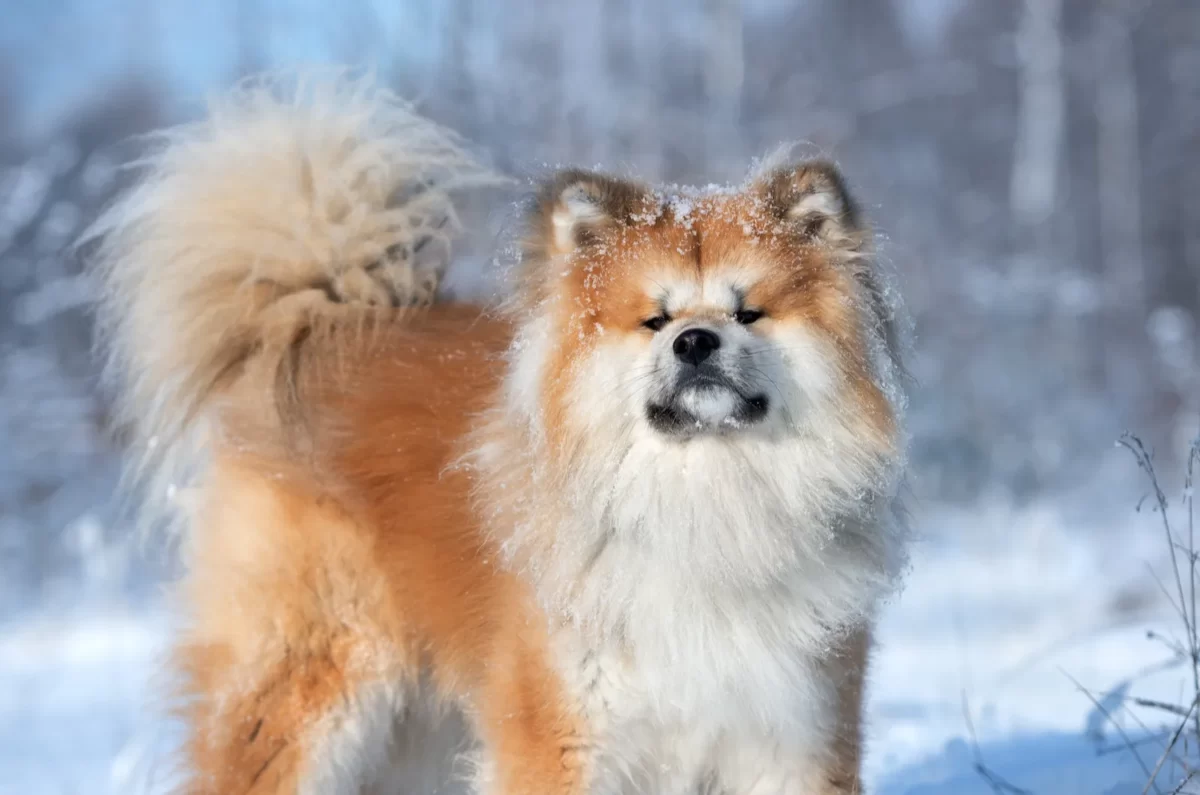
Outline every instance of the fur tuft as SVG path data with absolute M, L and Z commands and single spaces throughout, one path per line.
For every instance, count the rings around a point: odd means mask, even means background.
M 256 78 L 214 103 L 206 119 L 156 134 L 150 154 L 135 164 L 141 178 L 85 235 L 83 243 L 96 243 L 95 268 L 104 285 L 98 315 L 109 380 L 118 395 L 117 420 L 133 432 L 137 476 L 153 474 L 150 498 L 171 496 L 197 462 L 193 452 L 202 449 L 211 399 L 235 383 L 249 379 L 258 396 L 279 408 L 279 388 L 293 382 L 296 344 L 351 317 L 360 322 L 371 313 L 432 302 L 459 221 L 450 195 L 456 189 L 498 180 L 471 158 L 458 138 L 371 81 L 340 76 L 299 79 Z

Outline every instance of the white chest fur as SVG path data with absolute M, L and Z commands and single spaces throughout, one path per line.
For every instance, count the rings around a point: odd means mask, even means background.
M 670 608 L 659 593 L 656 600 L 664 609 L 655 619 L 647 614 L 631 620 L 626 638 L 597 643 L 575 628 L 565 625 L 555 635 L 557 662 L 592 731 L 592 792 L 607 794 L 652 792 L 673 795 L 730 790 L 731 783 L 762 775 L 780 754 L 793 761 L 824 754 L 836 714 L 836 686 L 818 657 L 789 639 L 784 604 L 730 605 L 724 610 L 694 594 L 682 594 Z M 661 575 L 648 581 L 657 589 L 663 587 Z
M 778 504 L 782 493 L 799 502 L 814 490 L 780 488 L 779 447 L 766 450 L 692 447 L 693 461 L 671 451 L 636 446 L 614 474 L 603 505 L 588 503 L 586 515 L 610 517 L 609 531 L 597 543 L 594 527 L 564 527 L 561 537 L 592 542 L 558 546 L 559 564 L 575 559 L 540 584 L 559 586 L 549 598 L 551 609 L 565 618 L 555 636 L 557 661 L 594 734 L 597 793 L 755 792 L 763 772 L 778 768 L 780 781 L 803 774 L 803 760 L 826 754 L 837 721 L 837 685 L 826 662 L 844 632 L 866 623 L 892 571 L 895 533 L 888 516 L 867 511 L 829 527 L 797 522 L 798 506 Z M 808 502 L 807 516 L 831 514 Z M 638 477 L 624 480 L 622 471 L 638 471 Z M 772 787 L 766 792 L 792 792 L 791 787 Z
M 770 422 L 737 434 L 693 437 L 685 442 L 662 438 L 625 407 L 599 398 L 614 392 L 598 383 L 573 403 L 572 435 L 549 455 L 538 413 L 524 411 L 534 400 L 512 400 L 510 414 L 498 413 L 474 459 L 501 500 L 487 507 L 497 540 L 511 566 L 528 579 L 554 624 L 555 662 L 592 733 L 594 793 L 781 795 L 805 791 L 801 760 L 826 753 L 837 716 L 837 686 L 826 663 L 840 636 L 868 622 L 879 597 L 887 591 L 903 562 L 903 533 L 889 509 L 896 482 L 896 462 L 870 446 L 828 405 L 811 404 L 802 429 Z M 509 386 L 519 398 L 538 380 L 517 378 Z

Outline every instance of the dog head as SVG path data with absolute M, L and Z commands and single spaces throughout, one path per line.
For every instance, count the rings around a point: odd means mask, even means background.
M 809 617 L 802 632 L 815 638 L 866 610 L 903 565 L 903 529 L 891 513 L 903 463 L 903 397 L 893 298 L 877 270 L 867 231 L 837 169 L 825 162 L 798 162 L 762 169 L 736 189 L 658 189 L 590 172 L 567 170 L 543 184 L 529 217 L 513 308 L 517 328 L 502 400 L 476 449 L 476 460 L 486 474 L 487 515 L 499 524 L 504 549 L 515 565 L 534 573 L 542 594 L 583 621 L 616 628 L 625 624 L 649 565 L 657 582 L 681 578 L 719 588 L 793 587 L 804 590 Z
M 899 449 L 893 332 L 890 313 L 870 255 L 869 236 L 837 170 L 826 162 L 802 162 L 772 169 L 737 189 L 665 192 L 590 172 L 565 171 L 543 185 L 531 220 L 520 288 L 524 336 L 514 367 L 526 380 L 517 393 L 554 453 L 567 456 L 594 441 L 618 445 L 649 438 L 662 445 L 684 445 L 713 437 L 733 445 L 746 438 L 782 440 L 850 432 L 870 453 L 887 457 Z
M 893 511 L 905 446 L 895 304 L 871 254 L 871 238 L 836 168 L 822 161 L 764 167 L 736 188 L 660 189 L 585 171 L 563 171 L 542 186 L 528 220 L 512 312 L 517 327 L 501 399 L 474 440 L 480 508 L 508 565 L 528 575 L 548 610 L 637 652 L 641 668 L 662 677 L 657 692 L 696 682 L 696 659 L 713 663 L 710 682 L 730 682 L 750 670 L 765 683 L 759 693 L 786 692 L 789 668 L 762 664 L 782 648 L 827 651 L 835 633 L 859 624 L 891 587 L 904 564 L 904 528 Z M 679 697 L 707 704 L 704 687 Z M 714 638 L 737 637 L 712 654 Z

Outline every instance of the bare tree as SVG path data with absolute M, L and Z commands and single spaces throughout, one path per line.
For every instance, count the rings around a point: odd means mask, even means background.
M 707 52 L 704 61 L 704 86 L 709 109 L 705 126 L 705 157 L 707 168 L 711 171 L 722 172 L 726 170 L 720 158 L 741 158 L 740 109 L 745 69 L 743 46 L 742 13 L 740 0 L 707 0 L 706 7 L 707 34 L 706 39 Z
M 1036 236 L 1036 241 L 1043 249 L 1049 244 L 1051 216 L 1058 201 L 1059 164 L 1064 140 L 1065 92 L 1061 27 L 1062 0 L 1026 0 L 1017 35 L 1019 66 L 1018 88 L 1019 94 L 1018 123 L 1010 186 L 1010 201 L 1014 218 Z
M 1140 181 L 1142 171 L 1139 152 L 1137 87 L 1131 39 L 1135 19 L 1121 8 L 1106 8 L 1094 14 L 1092 35 L 1097 137 L 1097 172 L 1102 268 L 1110 299 L 1121 302 L 1143 316 L 1146 310 L 1144 288 L 1147 275 L 1142 260 L 1141 219 L 1142 207 Z

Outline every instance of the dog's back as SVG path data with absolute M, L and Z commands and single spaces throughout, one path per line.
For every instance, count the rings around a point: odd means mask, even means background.
M 440 636 L 445 676 L 477 676 L 479 627 L 463 624 L 461 616 L 484 616 L 483 599 L 503 604 L 505 584 L 490 575 L 469 511 L 469 483 L 450 471 L 469 419 L 495 387 L 499 367 L 479 366 L 498 357 L 509 341 L 509 327 L 470 306 L 434 303 L 437 284 L 457 222 L 451 190 L 492 180 L 448 133 L 366 82 L 321 79 L 292 86 L 271 82 L 249 84 L 217 106 L 206 120 L 161 135 L 135 188 L 93 227 L 104 290 L 99 316 L 120 417 L 133 436 L 134 478 L 141 480 L 149 519 L 169 515 L 184 534 L 188 573 L 181 589 L 188 625 L 176 646 L 176 670 L 189 732 L 187 793 L 278 792 L 349 792 L 384 771 L 395 717 L 413 708 L 427 637 Z
M 278 84 L 251 84 L 199 124 L 167 134 L 135 189 L 98 224 L 104 338 L 147 490 L 176 504 L 187 528 L 183 604 L 189 620 L 175 654 L 189 732 L 186 793 L 380 793 L 395 754 L 431 755 L 404 737 L 454 738 L 413 726 L 430 705 L 457 704 L 469 719 L 477 790 L 495 795 L 579 795 L 594 792 L 858 793 L 861 697 L 873 610 L 898 568 L 903 537 L 888 508 L 902 459 L 892 322 L 856 208 L 832 164 L 799 162 L 755 174 L 740 188 L 671 199 L 642 184 L 570 169 L 547 181 L 530 210 L 520 272 L 506 319 L 434 298 L 455 215 L 448 188 L 488 180 L 451 135 L 365 83 L 319 81 L 281 95 Z

